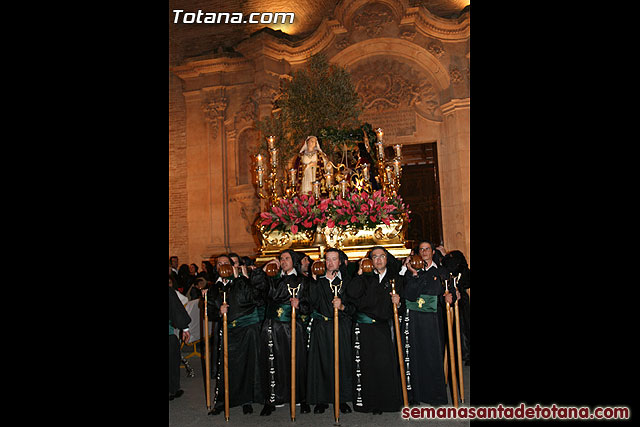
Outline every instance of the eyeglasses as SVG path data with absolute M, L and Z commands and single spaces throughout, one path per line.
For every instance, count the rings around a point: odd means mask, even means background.
M 374 260 L 381 259 L 385 259 L 386 257 L 385 253 L 380 255 L 373 255 L 370 257 Z
M 430 248 L 419 248 L 420 253 L 421 252 L 425 252 L 426 251 L 433 250 Z

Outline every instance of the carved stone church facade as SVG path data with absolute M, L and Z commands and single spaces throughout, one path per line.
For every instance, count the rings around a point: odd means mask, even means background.
M 384 129 L 386 145 L 436 143 L 443 244 L 447 250 L 460 249 L 470 262 L 470 97 L 470 16 L 467 12 L 454 19 L 440 18 L 423 7 L 410 7 L 408 0 L 346 0 L 339 3 L 329 18 L 325 18 L 313 33 L 301 40 L 293 42 L 270 30 L 260 31 L 238 43 L 231 52 L 192 58 L 170 68 L 170 74 L 180 80 L 180 90 L 170 90 L 170 189 L 169 252 L 187 262 L 197 262 L 219 253 L 232 251 L 244 255 L 254 256 L 259 247 L 252 231 L 252 225 L 261 207 L 253 182 L 250 156 L 256 153 L 260 136 L 255 123 L 271 114 L 281 79 L 287 79 L 313 55 L 323 53 L 331 62 L 347 67 L 363 105 L 362 121 Z M 172 111 L 172 103 L 182 107 Z

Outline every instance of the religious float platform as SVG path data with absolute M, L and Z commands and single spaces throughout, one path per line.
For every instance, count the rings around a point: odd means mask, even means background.
M 395 156 L 390 160 L 385 159 L 382 128 L 376 131 L 376 151 L 374 155 L 365 130 L 362 134 L 362 139 L 357 145 L 345 146 L 344 162 L 332 163 L 322 151 L 315 136 L 308 137 L 296 163 L 298 167 L 290 168 L 283 179 L 278 175 L 279 159 L 274 136 L 268 136 L 269 163 L 265 165 L 265 156 L 257 153 L 255 172 L 258 197 L 266 201 L 267 205 L 254 224 L 260 245 L 255 265 L 261 265 L 276 257 L 284 250 L 289 249 L 307 254 L 314 260 L 324 258 L 324 251 L 328 248 L 337 248 L 345 252 L 351 261 L 364 257 L 372 246 L 382 246 L 398 258 L 409 255 L 410 249 L 406 237 L 410 211 L 399 195 L 401 172 L 401 145 L 393 145 Z M 355 151 L 353 163 L 348 161 L 347 150 Z

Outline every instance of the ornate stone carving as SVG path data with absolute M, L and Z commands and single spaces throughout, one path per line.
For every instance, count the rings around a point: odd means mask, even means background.
M 260 211 L 260 205 L 258 200 L 253 193 L 249 193 L 251 194 L 240 195 L 229 198 L 229 202 L 238 202 L 240 206 L 240 214 L 245 224 L 245 229 L 248 234 L 253 234 L 253 230 L 252 228 L 257 216 Z
M 416 31 L 414 30 L 405 30 L 400 33 L 400 38 L 407 39 L 405 40 L 413 41 L 416 35 Z
M 432 41 L 427 44 L 426 49 L 433 55 L 437 58 L 441 58 L 442 57 L 444 53 L 444 49 L 442 45 L 439 41 L 432 40 Z
M 362 100 L 364 110 L 375 110 L 379 112 L 389 109 L 418 106 L 432 115 L 439 104 L 436 91 L 425 75 L 414 70 L 409 65 L 391 60 L 383 59 L 359 66 L 352 71 L 354 78 L 356 89 Z
M 238 122 L 243 120 L 251 125 L 256 120 L 257 114 L 257 107 L 256 102 L 251 96 L 247 96 L 241 105 L 239 110 L 236 114 L 235 118 L 237 123 Z
M 224 90 L 217 93 L 205 93 L 203 103 L 201 107 L 204 114 L 204 117 L 207 123 L 209 123 L 211 135 L 215 138 L 218 132 L 218 125 L 219 119 L 224 119 L 225 114 L 228 103 L 227 99 L 224 95 Z
M 276 89 L 269 85 L 264 84 L 257 88 L 256 88 L 251 97 L 258 105 L 269 104 L 270 106 L 273 102 L 278 92 Z
M 349 40 L 349 39 L 345 37 L 343 39 L 336 43 L 336 47 L 340 50 L 342 50 L 346 48 L 352 44 Z
M 461 84 L 463 81 L 463 76 L 462 72 L 458 69 L 457 68 L 453 68 L 450 72 L 450 77 L 452 84 Z
M 369 37 L 375 37 L 379 36 L 383 28 L 383 26 L 393 21 L 393 12 L 385 5 L 378 3 L 374 3 L 367 6 L 358 12 L 353 19 L 353 26 L 354 30 L 364 30 Z

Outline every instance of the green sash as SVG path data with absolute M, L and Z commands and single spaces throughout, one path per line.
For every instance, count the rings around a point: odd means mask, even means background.
M 407 308 L 414 311 L 427 312 L 437 312 L 437 295 L 427 295 L 421 294 L 419 298 L 415 302 L 406 300 L 405 301 Z
M 355 321 L 359 323 L 362 323 L 371 324 L 376 322 L 376 320 L 363 313 L 359 312 L 355 312 Z
M 266 317 L 283 322 L 290 322 L 291 318 L 292 306 L 289 304 L 283 304 L 281 305 L 269 305 L 266 313 Z
M 333 318 L 329 318 L 323 315 L 316 311 L 311 312 L 311 316 L 313 319 L 320 320 L 328 321 L 333 320 Z
M 257 309 L 254 309 L 254 311 L 246 315 L 240 317 L 228 323 L 228 328 L 245 327 L 259 322 L 260 320 Z

